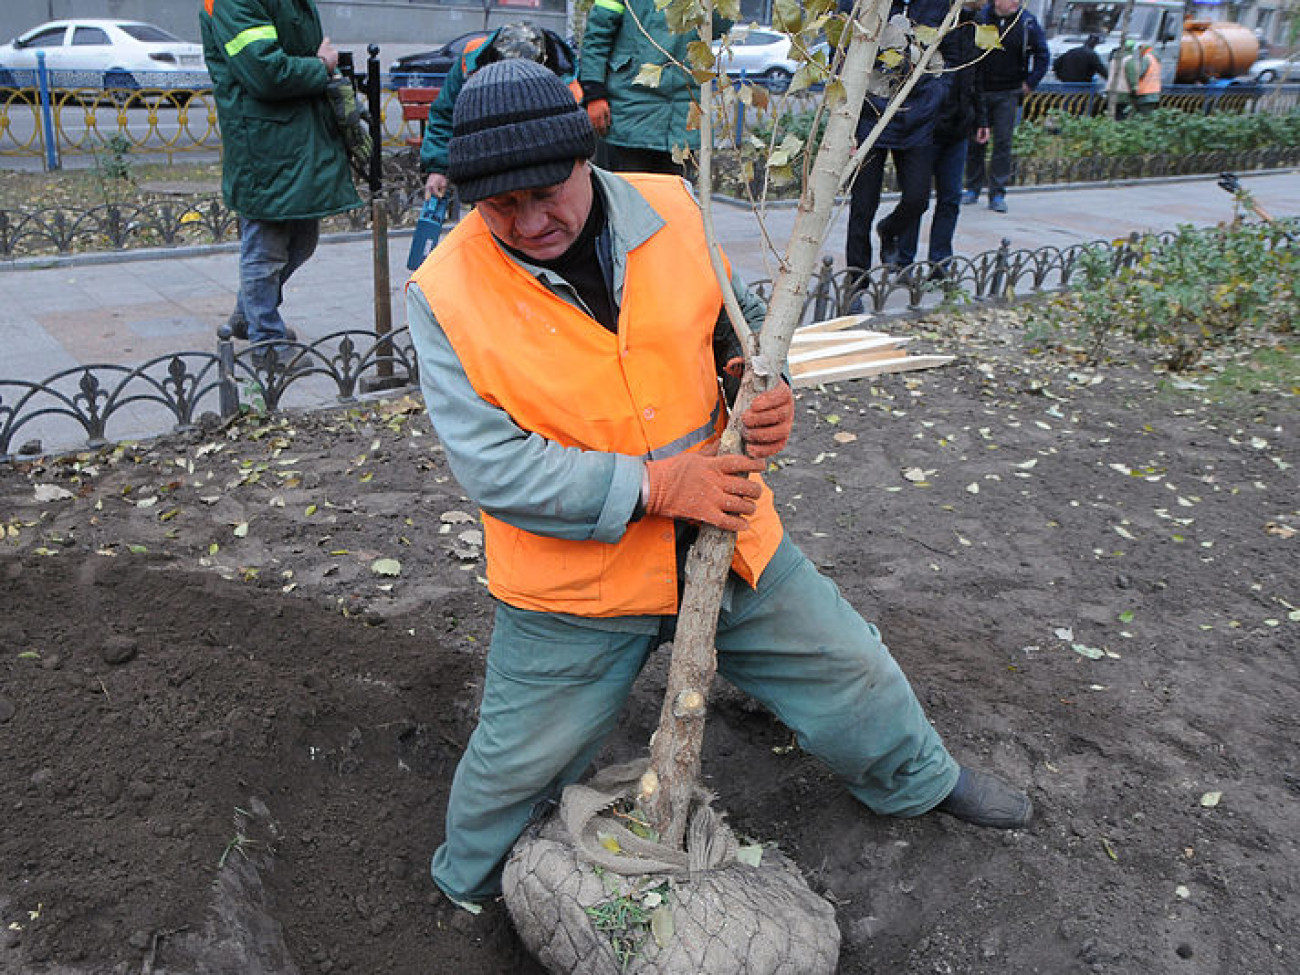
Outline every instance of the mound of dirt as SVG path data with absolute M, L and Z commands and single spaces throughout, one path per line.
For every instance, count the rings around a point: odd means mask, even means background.
M 1143 365 L 1084 372 L 1067 357 L 1026 357 L 993 315 L 936 336 L 960 360 L 942 369 L 800 392 L 795 441 L 769 476 L 790 534 L 883 633 L 956 756 L 1026 785 L 1039 812 L 1032 829 L 1002 835 L 936 816 L 885 820 L 860 809 L 772 717 L 726 685 L 714 693 L 703 768 L 737 832 L 781 845 L 838 911 L 842 973 L 1288 973 L 1300 970 L 1297 940 L 1300 646 L 1300 445 L 1294 389 L 1229 406 L 1163 382 Z M 427 877 L 452 771 L 473 723 L 491 620 L 478 528 L 417 402 L 403 399 L 0 469 L 0 809 L 0 971 L 25 975 L 322 973 L 494 975 L 535 972 L 498 905 L 475 918 L 446 904 Z M 601 765 L 642 755 L 659 710 L 666 649 L 646 670 Z

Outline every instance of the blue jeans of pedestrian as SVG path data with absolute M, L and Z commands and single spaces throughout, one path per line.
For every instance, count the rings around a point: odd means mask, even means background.
M 865 621 L 787 538 L 754 589 L 733 579 L 719 619 L 716 641 L 719 674 L 761 703 L 797 734 L 801 746 L 827 764 L 862 803 L 879 814 L 914 816 L 930 811 L 954 788 L 959 772 L 875 626 Z M 445 840 L 432 859 L 432 878 L 445 893 L 458 900 L 479 901 L 498 893 L 504 859 L 536 809 L 582 775 L 615 725 L 641 667 L 658 641 L 655 633 L 600 630 L 562 617 L 498 605 L 478 723 L 454 776 L 446 816 Z
M 279 309 L 283 299 L 283 287 L 293 273 L 309 259 L 316 248 L 319 237 L 319 221 L 315 219 L 298 219 L 283 221 L 268 221 L 241 218 L 240 287 L 236 303 L 236 312 L 248 322 L 248 335 L 250 342 L 282 340 L 286 337 L 286 326 Z
M 966 189 L 979 193 L 987 184 L 990 200 L 1004 196 L 1013 176 L 1012 138 L 1019 119 L 1021 92 L 1018 88 L 1004 91 L 985 91 L 984 96 L 990 131 L 990 140 L 984 146 L 970 139 L 966 171 Z M 986 152 L 991 146 L 991 156 L 986 167 Z
M 935 203 L 931 220 L 928 243 L 928 261 L 935 265 L 952 257 L 955 230 L 960 212 L 964 170 L 967 156 L 967 139 L 935 145 L 933 159 L 933 176 Z M 919 217 L 899 238 L 900 252 L 915 255 L 918 245 L 920 222 Z
M 915 240 L 910 250 L 903 248 L 901 234 L 911 224 L 920 220 L 929 204 L 932 146 L 926 145 L 904 149 L 872 149 L 853 182 L 845 246 L 846 266 L 865 271 L 871 267 L 873 223 L 880 201 L 887 152 L 892 156 L 901 195 L 894 209 L 875 226 L 882 236 L 899 238 L 899 263 L 905 266 L 915 259 Z

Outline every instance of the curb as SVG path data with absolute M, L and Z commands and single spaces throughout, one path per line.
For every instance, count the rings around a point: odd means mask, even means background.
M 122 263 L 208 256 L 218 254 L 239 252 L 240 242 L 237 240 L 215 244 L 187 245 L 167 248 L 158 247 L 92 252 L 78 254 L 29 257 L 0 262 L 0 273 Z M 371 239 L 372 233 L 367 230 L 341 232 L 322 235 L 319 241 L 320 246 L 357 242 Z M 389 228 L 389 239 L 412 236 L 415 228 Z
M 1008 195 L 1035 192 L 1059 192 L 1071 190 L 1106 189 L 1157 184 L 1174 184 L 1218 180 L 1220 173 L 1139 178 L 1069 183 L 1040 184 L 1028 186 L 1011 185 L 1007 189 Z M 1300 172 L 1300 167 L 1283 167 L 1271 169 L 1250 170 L 1248 175 L 1255 176 L 1283 175 Z M 711 199 L 725 205 L 749 209 L 752 205 L 746 200 L 715 193 Z M 797 207 L 799 200 L 793 199 L 768 201 L 763 206 L 769 209 L 783 209 Z M 899 195 L 896 191 L 882 194 L 880 200 L 897 199 Z M 837 197 L 837 203 L 846 202 L 849 197 Z

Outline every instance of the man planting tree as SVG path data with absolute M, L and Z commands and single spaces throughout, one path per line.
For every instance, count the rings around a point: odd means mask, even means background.
M 502 862 L 536 809 L 582 775 L 610 731 L 648 653 L 673 635 L 681 591 L 683 554 L 701 525 L 738 533 L 716 636 L 718 671 L 793 728 L 803 747 L 826 762 L 865 806 L 882 815 L 915 816 L 937 809 L 970 823 L 999 828 L 1025 827 L 1032 813 L 1028 797 L 994 776 L 961 767 L 948 753 L 876 629 L 851 607 L 785 535 L 759 471 L 789 438 L 793 417 L 792 391 L 780 381 L 743 411 L 746 453 L 720 456 L 714 452 L 728 411 L 723 391 L 742 351 L 723 315 L 723 290 L 712 273 L 701 213 L 685 182 L 673 176 L 612 175 L 589 165 L 596 138 L 587 115 L 553 73 L 527 60 L 491 64 L 468 79 L 455 108 L 448 176 L 477 207 L 435 250 L 408 286 L 407 310 L 429 412 L 458 481 L 484 511 L 489 587 L 498 602 L 479 722 L 454 777 L 443 844 L 433 858 L 433 880 L 456 903 L 473 904 L 499 893 Z M 733 273 L 728 284 L 752 328 L 761 321 L 763 305 Z

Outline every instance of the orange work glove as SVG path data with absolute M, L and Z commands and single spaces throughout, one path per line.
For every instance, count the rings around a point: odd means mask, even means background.
M 749 408 L 741 417 L 746 453 L 752 458 L 765 458 L 779 453 L 786 445 L 791 433 L 794 415 L 794 401 L 791 389 L 784 381 L 779 381 L 775 387 L 755 397 Z
M 586 106 L 587 112 L 592 125 L 598 135 L 603 136 L 608 132 L 612 119 L 611 111 L 607 100 L 602 98 L 589 101 Z
M 646 506 L 646 513 L 711 525 L 727 531 L 737 532 L 747 528 L 742 516 L 751 514 L 757 509 L 754 500 L 760 496 L 760 484 L 748 478 L 747 474 L 760 472 L 763 462 L 741 455 L 712 456 L 702 453 L 685 453 L 665 460 L 647 462 L 646 469 L 649 488 Z

